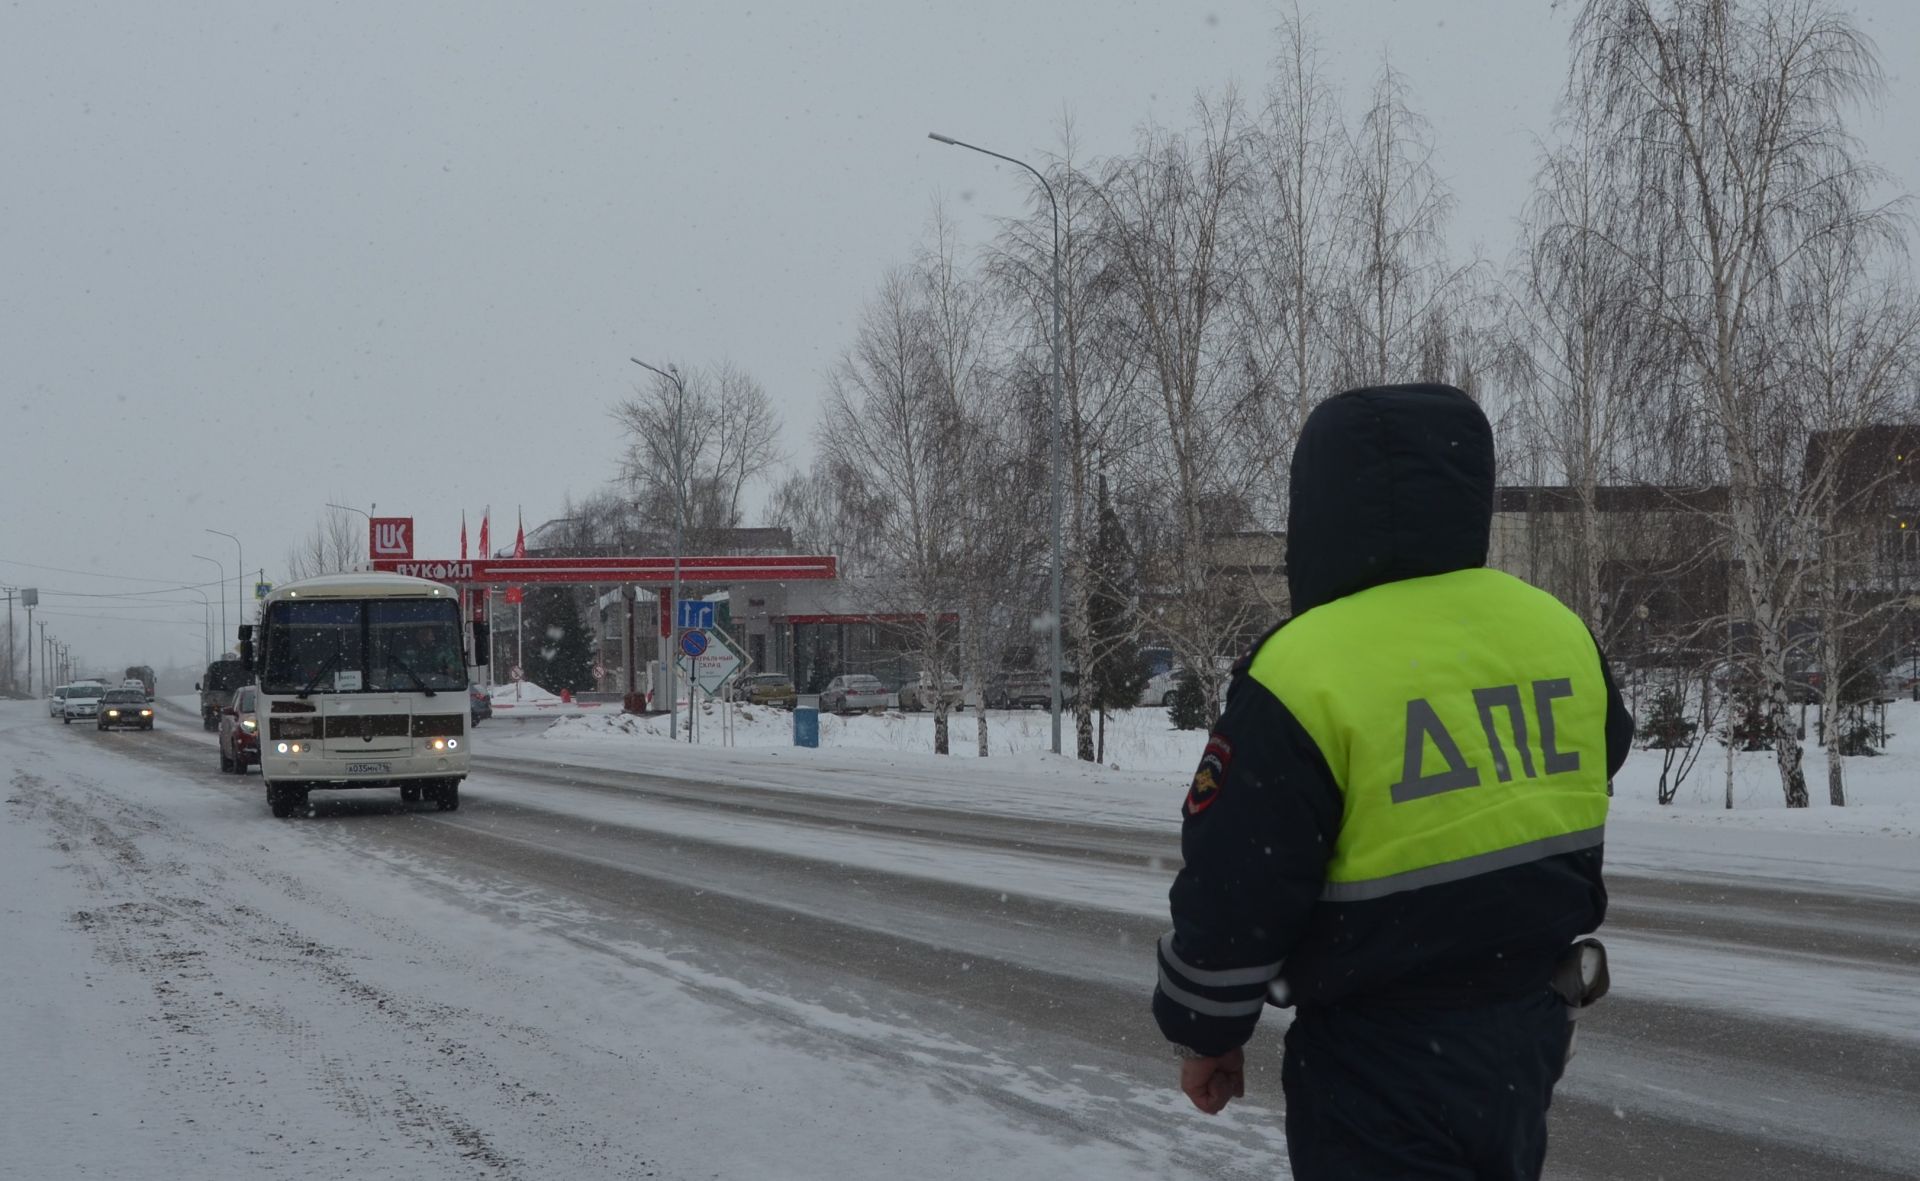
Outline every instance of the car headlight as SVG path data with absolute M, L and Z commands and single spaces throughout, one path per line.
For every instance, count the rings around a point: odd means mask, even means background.
M 106 711 L 109 717 L 116 717 L 119 715 L 119 711 L 116 709 Z
M 143 709 L 140 714 L 144 717 L 149 717 L 153 716 L 153 711 L 150 709 Z
M 240 728 L 249 733 L 257 732 L 258 724 L 256 719 L 249 718 L 241 721 Z

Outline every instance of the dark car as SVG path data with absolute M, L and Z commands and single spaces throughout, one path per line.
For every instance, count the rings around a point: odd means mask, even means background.
M 1051 673 L 1044 671 L 1017 671 L 997 678 L 990 684 L 987 695 L 988 708 L 1005 709 L 1050 709 L 1052 704 Z M 1063 673 L 1062 696 L 1063 704 L 1071 703 L 1074 697 L 1071 673 Z
M 219 728 L 222 710 L 230 701 L 232 693 L 252 680 L 252 675 L 241 661 L 235 658 L 223 658 L 209 664 L 202 678 L 195 687 L 199 694 L 204 728 L 211 731 Z
M 490 695 L 484 687 L 477 685 L 470 685 L 468 691 L 471 725 L 477 726 L 482 720 L 491 718 L 493 712 Z
M 249 766 L 258 766 L 260 759 L 256 687 L 245 686 L 233 692 L 229 701 L 221 710 L 219 725 L 220 770 L 244 775 Z
M 154 711 L 143 690 L 123 688 L 108 690 L 101 696 L 97 709 L 97 729 L 102 730 L 118 728 L 154 729 Z

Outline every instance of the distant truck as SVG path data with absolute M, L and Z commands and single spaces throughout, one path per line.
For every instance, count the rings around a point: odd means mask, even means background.
M 152 698 L 155 694 L 157 682 L 154 670 L 148 666 L 129 666 L 124 671 L 124 680 L 136 681 L 140 683 L 148 697 Z
M 251 682 L 252 674 L 238 658 L 226 657 L 209 664 L 201 680 L 196 686 L 200 696 L 200 706 L 204 728 L 210 731 L 219 729 L 221 710 L 229 703 L 233 691 Z

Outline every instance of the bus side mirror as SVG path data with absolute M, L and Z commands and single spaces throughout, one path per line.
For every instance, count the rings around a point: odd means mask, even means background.
M 242 624 L 239 628 L 239 639 L 241 662 L 247 670 L 252 671 L 255 667 L 252 624 Z
M 487 666 L 490 662 L 490 624 L 484 621 L 476 620 L 473 624 L 473 632 L 475 652 L 473 654 L 473 664 L 477 667 Z

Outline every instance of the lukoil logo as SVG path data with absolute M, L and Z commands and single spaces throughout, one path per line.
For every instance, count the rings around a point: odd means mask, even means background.
M 371 518 L 370 556 L 376 558 L 411 558 L 413 554 L 411 535 L 413 518 Z

